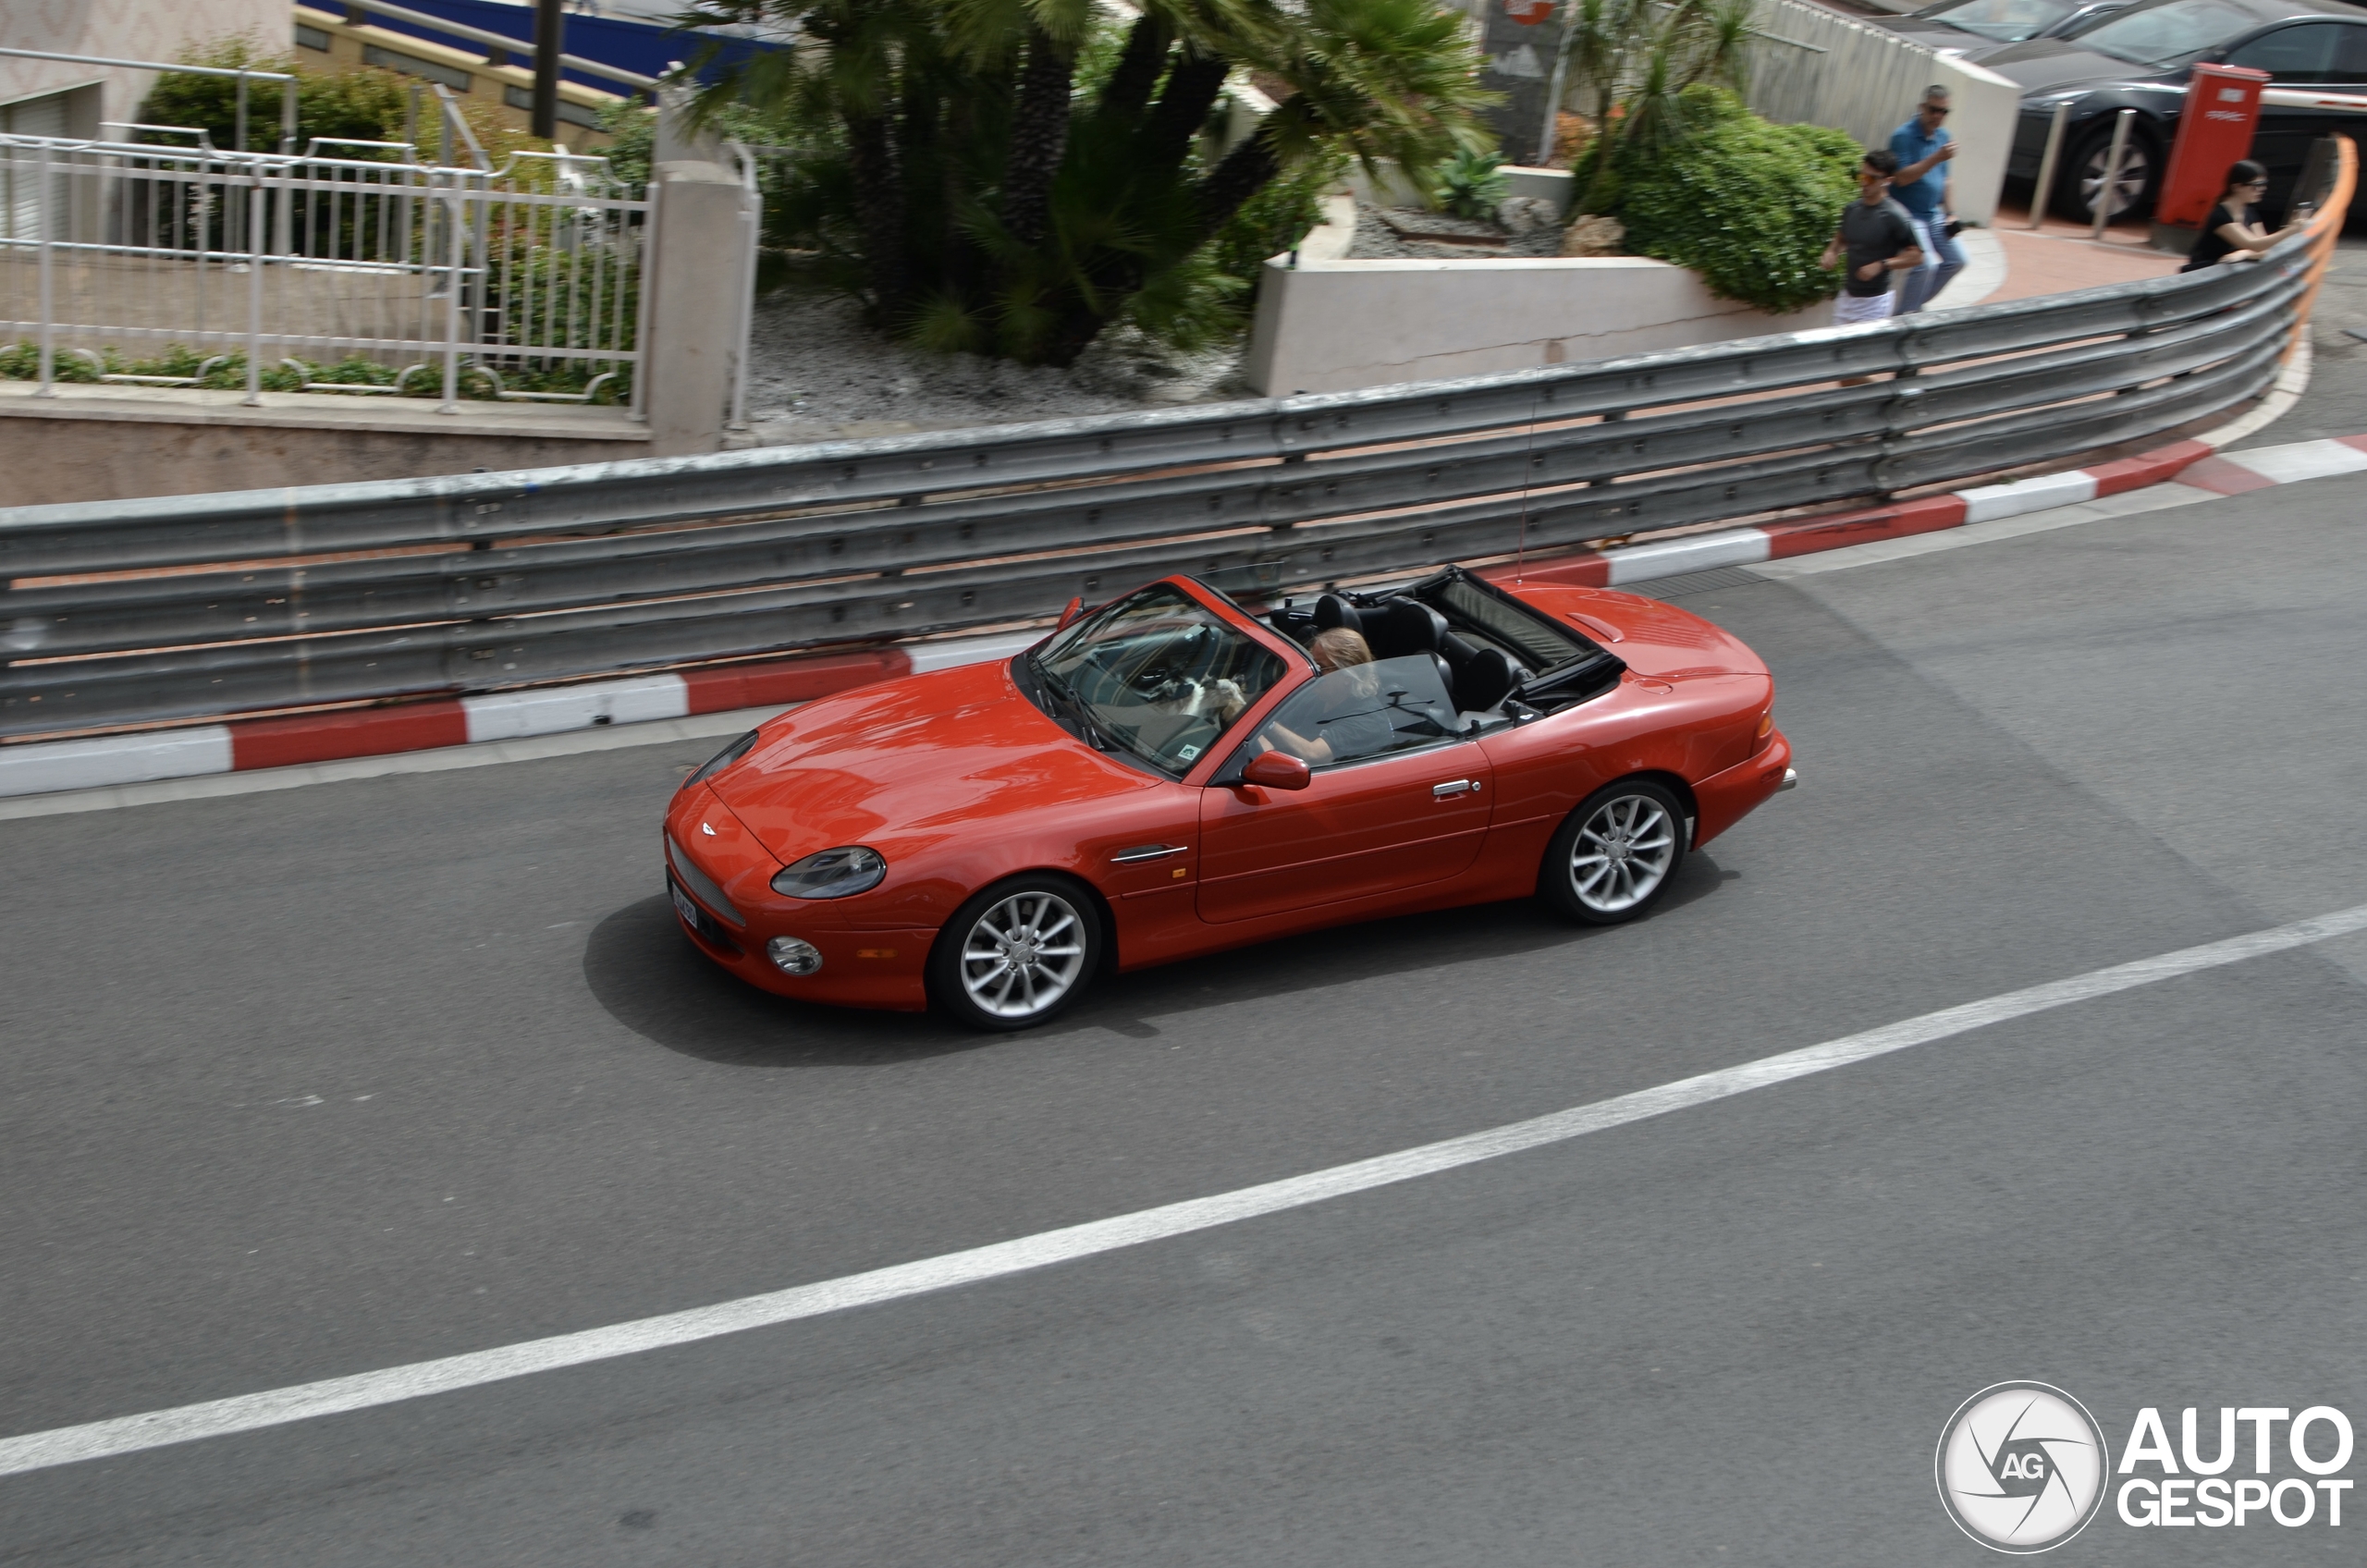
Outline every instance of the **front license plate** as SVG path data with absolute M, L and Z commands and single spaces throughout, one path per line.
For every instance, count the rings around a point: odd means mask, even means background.
M 679 886 L 669 882 L 668 887 L 672 900 L 681 918 L 695 930 L 703 925 L 702 912 Z

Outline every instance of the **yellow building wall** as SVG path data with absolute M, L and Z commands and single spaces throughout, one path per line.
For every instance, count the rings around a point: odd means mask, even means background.
M 298 4 L 293 8 L 297 64 L 303 69 L 337 71 L 369 66 L 446 85 L 460 98 L 489 112 L 497 122 L 523 133 L 530 129 L 533 74 L 529 65 L 493 62 L 488 57 L 497 46 L 455 48 L 403 32 L 348 21 L 343 14 Z M 599 151 L 613 140 L 595 128 L 600 110 L 622 101 L 622 97 L 562 79 L 557 141 L 576 151 Z M 499 50 L 509 60 L 530 55 L 522 43 L 515 50 Z M 427 122 L 423 122 L 422 136 L 432 137 Z

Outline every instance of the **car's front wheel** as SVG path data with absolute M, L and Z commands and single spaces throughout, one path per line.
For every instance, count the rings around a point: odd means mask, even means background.
M 1656 781 L 1639 778 L 1619 781 L 1597 792 L 1570 815 L 1549 845 L 1539 877 L 1539 891 L 1560 911 L 1584 923 L 1614 925 L 1642 916 L 1664 895 L 1686 854 L 1688 830 L 1686 810 L 1672 790 Z
M 992 1031 L 1018 1030 L 1044 1023 L 1071 1005 L 1100 963 L 1102 935 L 1098 914 L 1084 890 L 1062 877 L 1022 876 L 987 889 L 967 901 L 940 933 L 928 965 L 928 989 L 940 1007 L 974 1027 Z
M 2154 140 L 2141 118 L 2130 129 L 2117 174 L 2108 194 L 2105 190 L 2113 129 L 2111 117 L 2090 132 L 2072 151 L 2058 182 L 2062 209 L 2082 223 L 2092 223 L 2100 202 L 2105 204 L 2114 220 L 2133 215 L 2152 199 L 2160 167 Z

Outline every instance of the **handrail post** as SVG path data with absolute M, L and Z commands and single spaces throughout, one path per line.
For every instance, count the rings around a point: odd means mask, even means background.
M 461 316 L 460 275 L 463 255 L 462 243 L 465 221 L 460 172 L 452 169 L 447 239 L 448 259 L 444 396 L 437 413 L 459 414 L 459 341 Z
M 242 68 L 239 71 L 236 83 L 234 124 L 234 147 L 240 152 L 246 151 L 248 142 L 249 98 L 249 73 Z
M 741 223 L 744 233 L 736 349 L 730 408 L 726 428 L 736 433 L 747 432 L 746 398 L 754 310 L 754 297 L 762 226 L 762 199 L 754 157 L 744 145 L 735 141 L 728 144 L 740 163 L 742 186 Z
M 260 382 L 261 338 L 264 306 L 263 278 L 269 199 L 262 164 L 254 165 L 249 204 L 249 321 L 244 406 L 258 407 L 262 404 Z
M 38 268 L 41 328 L 38 397 L 55 397 L 54 235 L 52 153 L 47 142 L 42 146 L 38 166 L 39 191 L 36 202 L 40 234 Z
M 648 423 L 646 391 L 652 353 L 656 273 L 660 261 L 659 227 L 661 182 L 654 178 L 645 184 L 643 234 L 633 322 L 633 374 L 629 419 L 637 423 Z
M 2029 228 L 2034 231 L 2041 227 L 2048 206 L 2072 104 L 2067 99 L 2056 105 L 2052 118 L 2032 197 Z
M 2096 202 L 2091 239 L 2103 242 L 2107 231 L 2128 141 L 2136 115 L 2134 108 L 2123 108 L 2117 113 L 2103 180 Z
M 280 153 L 284 156 L 291 156 L 294 152 L 299 122 L 298 112 L 297 80 L 291 77 L 282 83 L 281 129 Z

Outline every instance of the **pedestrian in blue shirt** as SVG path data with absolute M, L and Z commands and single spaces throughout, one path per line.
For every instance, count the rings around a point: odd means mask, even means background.
M 1947 165 L 1958 148 L 1945 128 L 1950 94 L 1944 85 L 1928 87 L 1916 115 L 1892 133 L 1889 144 L 1900 165 L 1891 186 L 1892 194 L 1918 231 L 1923 263 L 1905 279 L 1896 313 L 1916 312 L 1941 291 L 1967 264 L 1964 253 L 1949 228 L 1954 217 Z

